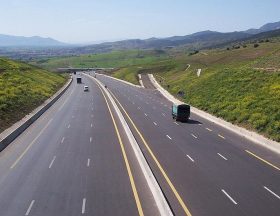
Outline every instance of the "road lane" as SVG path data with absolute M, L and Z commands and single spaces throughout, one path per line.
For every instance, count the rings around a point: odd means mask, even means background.
M 97 215 L 139 215 L 128 176 L 116 133 L 103 96 L 97 86 L 90 79 L 83 77 L 85 84 L 89 86 L 90 92 L 83 92 L 83 85 L 78 85 L 74 83 L 60 100 L 25 132 L 12 143 L 6 151 L 1 152 L 0 162 L 4 164 L 0 168 L 1 173 L 0 182 L 2 189 L 0 193 L 0 209 L 1 215 L 15 216 L 20 215 L 76 215 L 82 214 Z M 143 209 L 146 215 L 158 215 L 157 210 L 143 178 L 137 164 L 133 161 L 133 174 L 140 179 L 136 182 L 142 190 L 140 196 L 146 198 Z M 38 137 L 39 132 L 46 126 L 50 118 L 53 119 Z M 33 139 L 36 138 L 33 145 L 28 148 Z M 19 161 L 10 169 L 15 160 Z M 26 153 L 22 156 L 20 156 L 27 148 Z M 129 158 L 133 157 L 129 151 Z
M 268 155 L 267 150 L 255 145 L 231 132 L 217 126 L 192 114 L 192 121 L 188 124 L 179 123 L 175 124 L 169 119 L 161 115 L 161 112 L 170 113 L 170 103 L 164 99 L 152 90 L 134 88 L 117 81 L 101 76 L 97 76 L 116 96 L 120 101 L 145 137 L 175 183 L 183 197 L 190 205 L 190 209 L 193 215 L 279 215 L 279 202 L 271 199 L 267 199 L 268 192 L 263 188 L 264 181 L 273 186 L 275 195 L 280 193 L 280 179 L 279 172 L 272 167 L 267 166 L 260 161 L 250 157 L 243 149 L 249 147 Z M 187 165 L 182 158 L 186 159 L 186 154 L 195 156 L 197 167 L 194 168 Z M 224 194 L 221 190 L 225 191 L 237 200 L 238 205 L 236 206 L 226 200 Z M 271 152 L 270 155 L 274 162 L 279 163 L 279 156 Z M 172 138 L 172 142 L 169 146 L 164 138 L 167 134 Z M 230 161 L 225 160 L 217 156 L 217 153 L 228 156 Z M 178 207 L 170 194 L 169 200 L 173 206 Z M 139 94 L 143 99 L 143 101 L 137 99 Z M 134 98 L 132 103 L 126 98 Z M 157 127 L 154 127 L 153 122 L 157 122 Z M 168 195 L 168 187 L 164 188 Z M 152 167 L 156 174 L 156 167 Z M 141 111 L 136 108 L 141 106 Z M 146 148 L 142 146 L 144 153 Z M 195 134 L 196 138 L 190 134 Z M 156 176 L 160 179 L 160 174 Z M 164 185 L 163 180 L 160 184 Z

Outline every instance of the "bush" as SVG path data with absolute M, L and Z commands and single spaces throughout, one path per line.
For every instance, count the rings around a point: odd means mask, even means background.
M 253 127 L 259 131 L 262 131 L 264 129 L 268 122 L 268 118 L 262 114 L 260 113 L 254 113 L 250 116 L 249 121 L 253 126 Z
M 260 44 L 256 43 L 254 44 L 254 48 L 256 48 L 260 46 L 258 45 Z
M 194 51 L 190 53 L 189 52 L 189 56 L 194 55 L 200 52 L 197 50 Z

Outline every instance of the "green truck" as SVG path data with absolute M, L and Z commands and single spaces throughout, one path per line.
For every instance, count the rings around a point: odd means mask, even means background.
M 77 77 L 76 79 L 78 84 L 81 84 L 82 82 L 82 78 L 81 77 Z
M 188 121 L 188 120 L 190 116 L 190 105 L 186 104 L 173 104 L 172 107 L 172 115 L 173 119 L 175 119 L 177 121 L 181 121 L 183 122 Z

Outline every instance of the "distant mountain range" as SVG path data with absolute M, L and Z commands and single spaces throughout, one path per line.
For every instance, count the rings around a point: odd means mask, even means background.
M 276 36 L 280 36 L 279 32 L 280 26 L 280 22 L 276 22 L 274 23 L 269 23 L 262 26 L 258 29 L 251 29 L 244 31 L 239 31 L 224 33 L 213 31 L 203 31 L 188 35 L 182 36 L 176 36 L 164 38 L 151 38 L 143 40 L 137 39 L 126 40 L 113 42 L 109 42 L 98 44 L 75 48 L 74 50 L 80 53 L 93 53 L 108 52 L 113 50 L 134 49 L 157 49 L 170 48 L 175 47 L 182 46 L 189 49 L 198 49 L 215 47 L 220 45 L 229 43 L 231 42 L 255 38 L 259 33 L 261 37 L 265 36 L 264 32 L 275 32 L 266 35 Z
M 168 49 L 176 47 L 180 47 L 189 50 L 195 50 L 226 46 L 231 43 L 238 43 L 249 40 L 254 41 L 267 38 L 280 36 L 280 22 L 276 22 L 274 23 L 269 23 L 262 26 L 258 29 L 249 29 L 245 31 L 239 31 L 224 33 L 213 31 L 203 31 L 183 36 L 176 36 L 164 38 L 151 38 L 143 40 L 139 39 L 134 39 L 111 42 L 106 42 L 98 44 L 88 45 L 71 45 L 49 38 L 44 38 L 36 36 L 34 37 L 27 37 L 3 35 L 0 34 L 0 56 L 8 56 L 17 59 L 27 59 L 35 57 L 43 57 L 67 55 L 76 55 L 92 53 L 100 53 L 109 52 L 115 50 L 142 49 Z
M 249 29 L 246 31 L 243 32 L 251 34 L 256 34 L 264 32 L 276 30 L 280 29 L 280 22 L 276 22 L 274 23 L 268 23 L 264 25 L 258 29 L 253 29 L 255 28 Z
M 45 38 L 37 36 L 29 37 L 19 36 L 15 36 L 0 34 L 0 47 L 52 47 L 63 46 L 67 46 L 67 44 L 53 39 L 51 38 Z

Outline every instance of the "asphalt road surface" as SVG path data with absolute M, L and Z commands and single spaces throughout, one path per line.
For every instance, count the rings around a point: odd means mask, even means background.
M 274 216 L 280 216 L 280 159 L 279 155 L 265 149 L 213 123 L 193 114 L 190 121 L 186 123 L 176 122 L 171 118 L 171 103 L 167 100 L 155 89 L 146 89 L 134 87 L 98 74 L 97 78 L 105 84 L 119 102 L 119 107 L 123 107 L 122 111 L 127 120 L 159 183 L 173 210 L 176 215 L 188 215 L 188 211 L 195 216 L 239 216 L 244 215 L 261 216 L 265 215 Z M 144 86 L 148 86 L 147 80 L 143 79 Z
M 149 188 L 136 160 L 127 138 L 114 110 L 109 102 L 116 125 L 115 127 L 104 97 L 99 87 L 89 78 L 83 76 L 83 84 L 72 83 L 70 87 L 62 97 L 45 113 L 21 135 L 16 139 L 4 150 L 0 154 L 0 216 L 18 216 L 22 215 L 47 216 L 108 215 L 159 215 L 158 211 Z M 117 133 L 116 128 L 119 132 L 128 159 L 126 164 Z M 89 92 L 83 92 L 83 85 L 89 85 Z M 127 164 L 128 162 L 133 179 L 129 175 Z M 133 188 L 133 183 L 136 189 L 136 194 Z
M 63 96 L 44 114 L 0 154 L 0 215 L 7 216 L 32 215 L 38 216 L 117 215 L 123 216 L 146 215 L 154 216 L 159 215 L 158 209 L 121 124 L 111 103 L 92 79 L 82 75 L 84 84 L 73 83 Z M 134 87 L 98 74 L 97 79 L 104 83 L 108 88 L 127 121 L 161 188 L 175 215 L 212 216 L 266 215 L 273 216 L 280 216 L 280 160 L 279 156 L 229 131 L 193 114 L 190 121 L 186 123 L 176 122 L 171 118 L 171 104 L 157 90 Z M 147 78 L 143 80 L 145 87 L 151 86 Z M 83 85 L 89 86 L 89 92 L 83 92 Z

